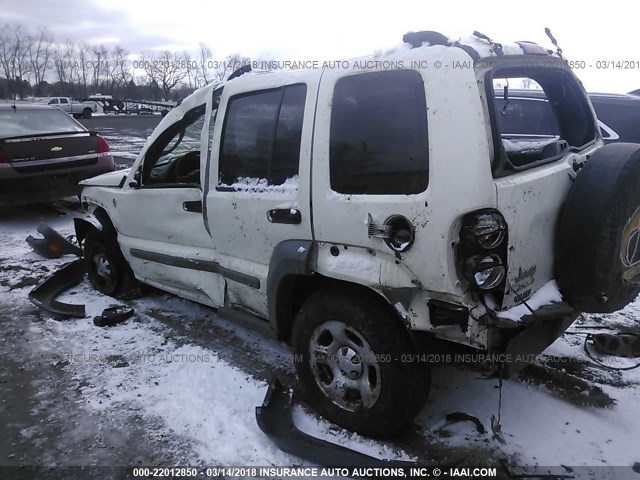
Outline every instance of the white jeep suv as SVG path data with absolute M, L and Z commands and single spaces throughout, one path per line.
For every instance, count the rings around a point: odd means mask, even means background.
M 592 106 L 582 86 L 560 56 L 529 42 L 501 45 L 478 37 L 456 42 L 430 31 L 405 35 L 405 45 L 387 53 L 303 71 L 247 72 L 223 83 L 207 86 L 193 93 L 161 121 L 129 171 L 107 174 L 83 182 L 82 204 L 93 217 L 77 223 L 91 282 L 103 294 L 129 296 L 138 281 L 218 309 L 267 331 L 290 345 L 306 397 L 328 420 L 368 436 L 389 436 L 401 430 L 419 411 L 428 390 L 433 338 L 458 343 L 495 355 L 497 369 L 506 377 L 552 343 L 575 319 L 579 311 L 606 312 L 622 308 L 638 294 L 640 265 L 640 145 L 619 143 L 604 147 Z M 540 86 L 551 108 L 559 134 L 540 136 L 502 132 L 502 108 L 509 103 L 509 87 L 520 88 L 523 79 Z

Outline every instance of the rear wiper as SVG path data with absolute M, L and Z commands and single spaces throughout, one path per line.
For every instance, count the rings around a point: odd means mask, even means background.
M 505 101 L 505 103 L 501 111 L 501 115 L 506 116 L 506 113 L 509 102 L 509 95 L 508 88 L 509 90 L 508 84 L 504 87 L 503 92 L 503 98 Z

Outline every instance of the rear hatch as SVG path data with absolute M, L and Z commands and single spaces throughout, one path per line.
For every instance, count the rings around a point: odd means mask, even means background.
M 509 235 L 507 286 L 501 307 L 505 309 L 521 303 L 555 277 L 555 232 L 559 214 L 572 183 L 575 172 L 594 150 L 602 144 L 593 110 L 583 87 L 561 59 L 550 57 L 524 57 L 492 58 L 491 65 L 478 71 L 478 79 L 484 84 L 491 129 L 494 149 L 492 163 L 499 209 L 507 222 Z M 526 93 L 518 89 L 532 89 L 536 92 Z

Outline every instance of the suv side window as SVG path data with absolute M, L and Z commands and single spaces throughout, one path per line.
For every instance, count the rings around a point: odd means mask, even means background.
M 419 73 L 412 70 L 400 70 L 359 74 L 338 79 L 334 89 L 330 135 L 330 179 L 332 191 L 347 194 L 416 194 L 424 191 L 428 186 L 429 172 L 427 115 L 424 85 Z
M 161 134 L 147 152 L 142 167 L 142 186 L 168 187 L 175 186 L 200 186 L 200 156 L 201 136 L 204 123 L 204 117 L 207 105 L 201 105 L 187 112 L 182 119 L 171 126 Z
M 244 181 L 258 186 L 281 185 L 298 174 L 302 126 L 306 93 L 306 85 L 299 84 L 277 89 L 268 90 L 239 95 L 231 98 L 227 110 L 220 151 L 219 170 L 219 179 L 222 190 Z

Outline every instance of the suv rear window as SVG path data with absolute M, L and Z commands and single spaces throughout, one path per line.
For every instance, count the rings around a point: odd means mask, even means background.
M 332 191 L 347 194 L 417 194 L 427 189 L 429 175 L 426 102 L 423 82 L 419 73 L 412 70 L 400 70 L 360 74 L 342 78 L 337 81 L 334 91 L 330 135 L 330 179 Z

